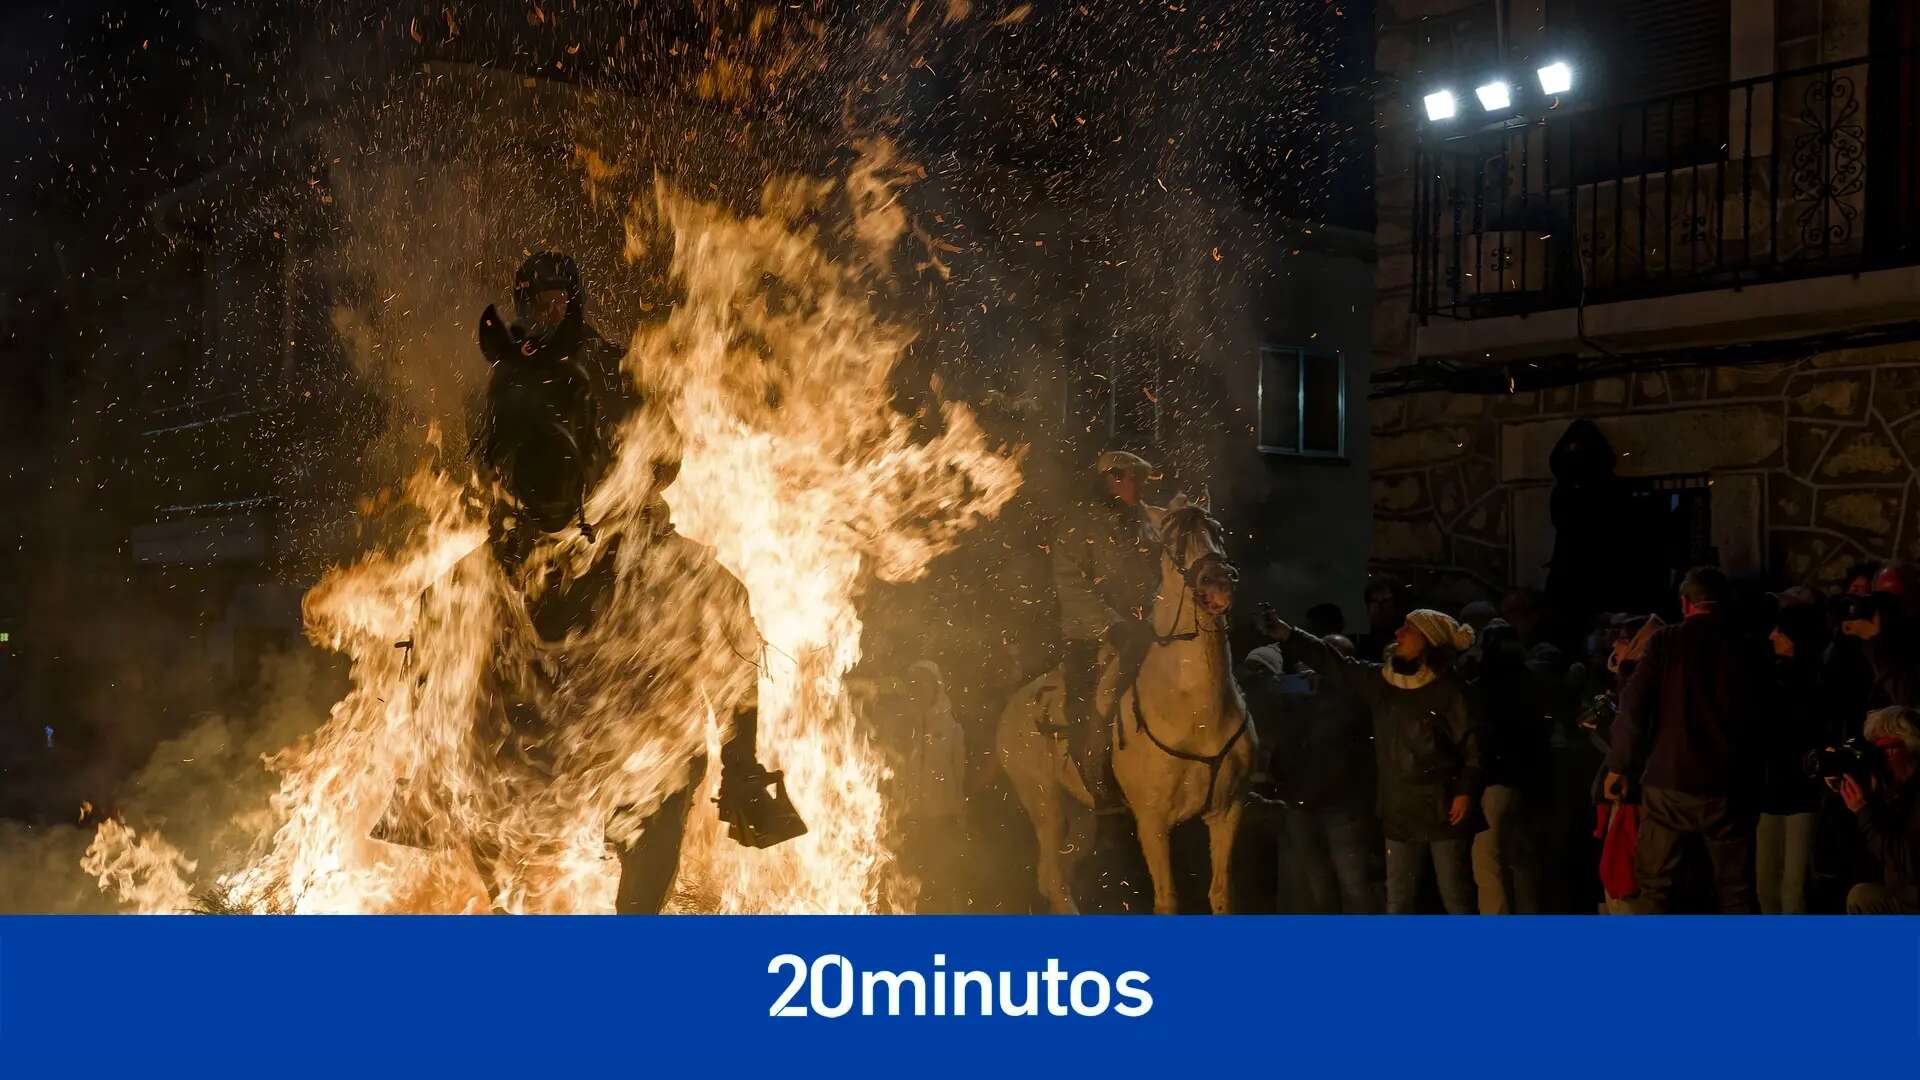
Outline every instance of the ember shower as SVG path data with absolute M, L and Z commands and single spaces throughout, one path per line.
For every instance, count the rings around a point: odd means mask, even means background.
M 1004 506 L 1037 462 L 1017 449 L 1038 431 L 985 436 L 965 401 L 1031 387 L 972 378 L 937 354 L 976 348 L 1011 297 L 975 256 L 966 228 L 987 208 L 1024 199 L 977 164 L 983 140 L 1030 167 L 1032 188 L 1074 193 L 1115 225 L 1103 266 L 1165 266 L 1162 275 L 1115 274 L 1119 306 L 1176 337 L 1203 340 L 1218 330 L 1180 291 L 1218 290 L 1234 252 L 1174 250 L 1181 217 L 1206 212 L 1191 192 L 1234 182 L 1185 142 L 1189 124 L 1146 66 L 1117 84 L 1104 71 L 1144 24 L 1191 24 L 1184 62 L 1205 67 L 1223 35 L 1309 70 L 1315 56 L 1268 8 L 1088 13 L 1063 4 L 937 2 L 737 6 L 730 3 L 405 5 L 362 18 L 353 4 L 322 5 L 310 39 L 294 32 L 265 62 L 287 67 L 283 99 L 329 91 L 332 111 L 264 152 L 298 180 L 263 197 L 216 196 L 216 228 L 285 234 L 306 300 L 385 411 L 347 445 L 381 487 L 361 507 L 362 554 L 332 568 L 304 604 L 309 637 L 352 658 L 354 687 L 321 728 L 269 757 L 277 792 L 209 848 L 181 805 L 105 823 L 85 866 L 133 910 L 180 910 L 212 894 L 239 910 L 483 910 L 488 897 L 454 846 L 425 854 L 368 838 L 400 780 L 450 791 L 445 824 L 457 833 L 479 821 L 537 840 L 535 865 L 500 898 L 513 910 L 606 910 L 610 894 L 602 826 L 614 805 L 643 809 L 681 781 L 684 759 L 714 737 L 715 717 L 691 700 L 635 723 L 621 702 L 621 666 L 665 648 L 656 611 L 699 612 L 701 596 L 637 599 L 608 622 L 603 683 L 592 683 L 572 739 L 600 768 L 539 807 L 496 807 L 488 779 L 457 760 L 477 692 L 470 674 L 489 648 L 511 584 L 476 559 L 486 520 L 470 470 L 467 423 L 484 377 L 472 323 L 530 249 L 575 253 L 588 278 L 590 322 L 629 341 L 627 373 L 674 417 L 676 432 L 637 417 L 624 433 L 619 464 L 589 504 L 604 540 L 638 527 L 650 504 L 644 465 L 669 441 L 685 456 L 683 474 L 663 495 L 679 531 L 709 546 L 746 585 L 764 636 L 762 759 L 786 772 L 812 835 L 760 854 L 722 842 L 703 798 L 691 819 L 678 904 L 692 910 L 862 911 L 892 909 L 878 759 L 849 712 L 839 680 L 861 654 L 860 596 L 876 582 L 910 580 Z M 992 104 L 944 119 L 912 95 Z M 1126 225 L 1142 197 L 1165 198 L 1156 225 Z M 1310 96 L 1274 79 L 1296 118 Z M 570 540 L 552 558 L 582 560 L 586 547 Z M 1038 333 L 1020 347 L 1038 355 L 1056 347 Z
M 530 581 L 553 559 L 577 576 L 596 549 L 652 529 L 660 511 L 651 463 L 679 456 L 685 467 L 666 497 L 679 530 L 709 547 L 747 586 L 767 644 L 761 667 L 761 740 L 814 824 L 809 836 L 757 853 L 721 842 L 710 814 L 695 814 L 682 874 L 684 903 L 703 910 L 874 911 L 888 865 L 878 787 L 883 768 L 850 713 L 839 681 L 861 649 L 853 600 L 867 577 L 911 578 L 971 521 L 999 510 L 1018 484 L 1015 458 L 991 450 L 963 405 L 946 406 L 932 437 L 917 436 L 893 405 L 889 377 L 914 334 L 874 308 L 905 230 L 896 187 L 915 176 L 883 138 L 857 133 L 838 175 L 785 173 L 779 160 L 751 160 L 743 171 L 760 174 L 758 204 L 739 210 L 688 193 L 657 161 L 635 168 L 618 142 L 578 145 L 578 174 L 505 199 L 483 182 L 464 205 L 449 192 L 423 233 L 380 254 L 395 265 L 376 286 L 406 308 L 442 300 L 407 270 L 457 264 L 479 253 L 448 249 L 441 237 L 486 236 L 494 216 L 533 221 L 523 247 L 558 246 L 545 232 L 608 230 L 636 263 L 659 245 L 676 301 L 663 319 L 643 322 L 623 364 L 653 403 L 622 430 L 613 470 L 586 501 L 597 539 L 574 535 L 535 555 Z M 496 653 L 515 650 L 519 585 L 482 553 L 487 518 L 459 439 L 440 438 L 442 451 L 407 482 L 392 512 L 417 519 L 360 559 L 328 573 L 304 604 L 309 636 L 352 657 L 354 689 L 316 734 L 274 756 L 276 829 L 263 850 L 217 880 L 228 903 L 246 910 L 340 911 L 611 910 L 614 867 L 603 840 L 618 809 L 642 816 L 688 780 L 687 762 L 719 737 L 707 698 L 741 661 L 701 628 L 720 599 L 689 578 L 663 593 L 615 587 L 611 608 L 569 638 L 570 670 L 560 729 L 570 768 L 536 799 L 513 798 L 468 747 L 477 717 L 493 706 L 484 672 Z M 139 836 L 108 822 L 87 864 L 144 911 L 186 907 L 189 869 L 158 836 Z M 421 853 L 369 838 L 397 785 L 441 793 L 432 827 L 448 839 Z M 345 192 L 353 234 L 371 218 L 389 244 L 397 240 L 393 190 L 373 181 L 361 207 Z M 516 860 L 509 880 L 479 887 L 464 852 L 484 833 Z M 460 157 L 405 165 L 434 168 L 454 192 L 474 185 Z M 453 368 L 467 361 L 415 340 L 412 363 Z M 622 580 L 661 547 L 633 541 L 620 550 Z M 663 700 L 653 665 L 698 671 Z M 516 160 L 496 141 L 481 141 L 496 163 L 538 174 L 542 163 Z M 609 189 L 628 171 L 654 174 L 632 198 Z M 567 222 L 568 208 L 618 211 Z M 591 123 L 569 135 L 592 140 Z

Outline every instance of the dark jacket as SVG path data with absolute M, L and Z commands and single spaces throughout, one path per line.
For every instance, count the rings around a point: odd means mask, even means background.
M 1375 765 L 1369 718 L 1363 706 L 1344 688 L 1336 676 L 1321 676 L 1311 691 L 1304 689 L 1309 681 L 1299 676 L 1281 676 L 1274 666 L 1249 662 L 1241 667 L 1240 685 L 1259 732 L 1261 749 L 1269 755 L 1268 770 L 1284 800 L 1308 811 L 1370 813 L 1375 803 Z M 1279 653 L 1274 645 L 1262 648 Z
M 1920 619 L 1888 616 L 1890 622 L 1880 634 L 1864 643 L 1863 651 L 1871 669 L 1872 681 L 1866 703 L 1868 711 L 1889 706 L 1920 707 Z
M 543 531 L 558 531 L 577 518 L 584 520 L 583 500 L 610 467 L 617 428 L 638 400 L 619 369 L 619 353 L 571 308 L 567 320 L 548 337 L 536 340 L 503 323 L 492 306 L 482 316 L 478 339 L 490 366 L 484 407 L 474 444 L 483 472 L 504 485 Z
M 1823 676 L 1824 668 L 1817 656 L 1810 660 L 1775 660 L 1772 669 L 1771 693 L 1764 704 L 1766 722 L 1760 734 L 1761 789 L 1759 811 L 1770 814 L 1814 813 L 1822 806 L 1826 792 L 1824 784 L 1807 776 L 1804 765 L 1807 752 L 1842 739 L 1840 722 L 1832 704 L 1834 697 Z
M 1622 692 L 1607 761 L 1608 770 L 1639 778 L 1643 785 L 1710 797 L 1754 795 L 1759 699 L 1768 682 L 1764 660 L 1753 644 L 1730 633 L 1717 613 L 1705 613 L 1658 631 Z
M 1833 710 L 1843 726 L 1843 738 L 1861 734 L 1865 716 L 1876 696 L 1873 670 L 1862 641 L 1843 635 L 1835 635 L 1822 656 L 1822 678 L 1831 697 Z
M 1478 814 L 1470 814 L 1458 825 L 1448 824 L 1449 802 L 1462 793 L 1477 800 L 1483 785 L 1480 737 L 1458 680 L 1444 674 L 1417 689 L 1404 689 L 1387 683 L 1380 664 L 1345 657 L 1308 633 L 1295 629 L 1282 645 L 1288 653 L 1339 686 L 1366 707 L 1371 719 L 1378 784 L 1377 804 L 1385 836 L 1390 840 L 1427 841 L 1470 837 L 1483 826 Z
M 1892 792 L 1890 799 L 1870 799 L 1856 815 L 1867 849 L 1882 869 L 1884 885 L 1909 904 L 1920 905 L 1920 773 Z
M 1497 620 L 1486 627 L 1477 646 L 1478 660 L 1469 690 L 1478 715 L 1482 718 L 1482 748 L 1487 783 L 1545 795 L 1551 772 L 1551 741 L 1552 680 L 1529 667 L 1524 646 L 1513 629 Z

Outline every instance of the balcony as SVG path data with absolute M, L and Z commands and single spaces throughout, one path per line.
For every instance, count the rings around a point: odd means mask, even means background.
M 1763 337 L 1850 320 L 1861 326 L 1920 316 L 1920 101 L 1920 51 L 1905 51 L 1783 72 L 1655 99 L 1563 112 L 1437 141 L 1429 131 L 1415 161 L 1413 297 L 1425 353 L 1549 352 L 1575 338 L 1614 333 L 1619 344 L 1714 340 L 1714 330 Z M 1808 289 L 1805 278 L 1849 276 L 1843 290 Z M 1692 294 L 1721 291 L 1712 301 Z

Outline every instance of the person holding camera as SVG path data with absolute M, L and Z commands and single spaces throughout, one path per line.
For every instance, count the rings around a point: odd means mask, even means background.
M 1889 563 L 1875 574 L 1868 596 L 1850 593 L 1842 599 L 1839 617 L 1842 635 L 1858 640 L 1872 673 L 1866 701 L 1870 708 L 1893 706 L 1920 707 L 1920 618 L 1916 618 L 1916 602 L 1920 602 L 1920 580 L 1912 563 Z
M 1861 722 L 1872 707 L 1873 671 L 1865 650 L 1866 642 L 1848 631 L 1850 618 L 1873 592 L 1873 584 L 1881 568 L 1878 562 L 1864 562 L 1850 566 L 1843 588 L 1831 597 L 1828 622 L 1834 628 L 1822 657 L 1822 678 L 1827 687 L 1835 715 L 1844 719 L 1848 725 L 1842 735 L 1858 735 Z
M 1849 892 L 1845 904 L 1848 914 L 1920 914 L 1920 774 L 1920 710 L 1904 707 L 1887 707 L 1869 714 L 1864 725 L 1864 747 L 1851 754 L 1860 764 L 1845 770 L 1838 780 L 1838 791 L 1845 806 L 1854 814 L 1868 851 L 1881 866 L 1882 882 L 1856 884 Z M 1819 753 L 1848 750 L 1848 743 Z
M 1752 733 L 1768 671 L 1755 650 L 1721 615 L 1730 590 L 1725 574 L 1709 566 L 1689 570 L 1679 589 L 1684 621 L 1656 633 L 1623 691 L 1612 731 L 1603 791 L 1608 800 L 1622 797 L 1632 777 L 1638 777 L 1642 795 L 1641 819 L 1634 865 L 1639 910 L 1657 915 L 1671 910 L 1671 895 L 1688 839 L 1698 836 L 1707 846 L 1721 913 L 1753 913 L 1757 903 L 1752 870 L 1756 821 L 1751 802 L 1755 784 Z

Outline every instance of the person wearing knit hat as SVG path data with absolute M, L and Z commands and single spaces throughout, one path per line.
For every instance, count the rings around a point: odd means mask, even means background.
M 1499 618 L 1499 610 L 1490 602 L 1483 599 L 1476 599 L 1463 606 L 1458 616 L 1459 621 L 1465 623 L 1477 633 L 1489 623 Z
M 1263 607 L 1264 630 L 1282 643 L 1288 655 L 1341 685 L 1366 705 L 1372 719 L 1378 778 L 1377 805 L 1387 843 L 1387 910 L 1391 915 L 1416 912 L 1419 878 L 1428 861 L 1434 865 L 1445 909 L 1452 914 L 1475 914 L 1479 905 L 1470 856 L 1471 839 L 1483 824 L 1475 810 L 1483 780 L 1479 734 L 1452 663 L 1474 641 L 1473 629 L 1443 613 L 1423 608 L 1406 615 L 1379 661 L 1345 657 L 1317 638 L 1282 621 L 1270 607 Z
M 1405 621 L 1421 634 L 1430 645 L 1454 649 L 1455 653 L 1467 650 L 1473 644 L 1475 633 L 1471 627 L 1442 612 L 1430 609 L 1418 609 L 1407 615 Z
M 1865 849 L 1879 866 L 1879 882 L 1858 882 L 1845 897 L 1847 914 L 1920 915 L 1920 711 L 1898 706 L 1874 710 L 1865 718 L 1863 737 L 1881 750 L 1882 764 L 1865 781 L 1849 775 L 1840 780 L 1838 793 L 1847 810 L 1854 816 Z

